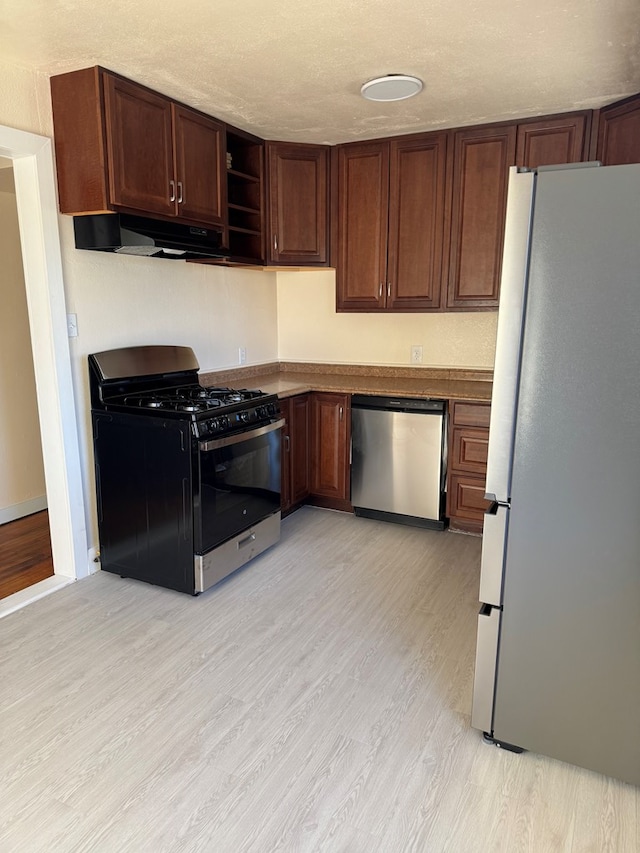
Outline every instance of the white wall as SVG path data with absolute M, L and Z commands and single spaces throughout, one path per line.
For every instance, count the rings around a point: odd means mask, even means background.
M 0 168 L 0 257 L 2 261 L 2 287 L 0 291 L 0 521 L 7 521 L 46 506 L 45 486 L 28 315 L 21 254 L 15 191 L 13 183 L 13 171 L 9 160 L 9 168 Z
M 311 271 L 278 273 L 278 355 L 281 360 L 394 365 L 409 365 L 411 345 L 423 346 L 423 366 L 493 368 L 497 319 L 497 312 L 453 313 L 431 314 L 365 313 L 361 314 L 335 313 L 335 271 Z

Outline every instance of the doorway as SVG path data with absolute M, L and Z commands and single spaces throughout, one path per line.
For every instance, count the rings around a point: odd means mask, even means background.
M 51 548 L 32 351 L 23 270 L 12 160 L 0 157 L 0 253 L 3 265 L 3 282 L 0 297 L 0 600 L 54 575 Z
M 89 566 L 79 447 L 66 325 L 66 315 L 58 225 L 52 145 L 48 138 L 0 125 L 0 156 L 13 160 L 18 215 L 41 433 L 44 470 L 48 500 L 54 575 L 0 601 L 0 617 L 74 580 L 89 575 Z

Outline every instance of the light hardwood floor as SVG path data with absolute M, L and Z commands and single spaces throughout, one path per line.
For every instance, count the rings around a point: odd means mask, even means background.
M 469 725 L 480 553 L 478 538 L 393 525 L 305 507 L 284 521 L 282 543 L 198 599 L 100 572 L 1 620 L 0 849 L 5 853 L 98 851 L 108 853 L 320 851 L 352 853 L 530 851 L 638 852 L 639 789 L 535 754 L 514 755 L 486 745 Z

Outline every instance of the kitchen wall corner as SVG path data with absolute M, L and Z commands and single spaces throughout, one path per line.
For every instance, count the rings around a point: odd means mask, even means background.
M 335 309 L 335 270 L 314 270 L 309 271 L 277 273 L 278 355 L 279 360 L 382 365 L 409 365 L 412 344 L 423 347 L 423 366 L 493 369 L 497 323 L 497 311 L 459 313 L 353 313 L 337 313 Z

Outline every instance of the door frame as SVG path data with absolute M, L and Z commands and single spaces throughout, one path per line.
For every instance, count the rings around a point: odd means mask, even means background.
M 89 566 L 79 443 L 66 321 L 66 311 L 58 221 L 55 173 L 52 144 L 49 138 L 0 125 L 0 155 L 13 160 L 16 197 L 38 405 L 53 557 L 54 577 L 3 600 L 0 616 L 71 581 L 89 575 Z

